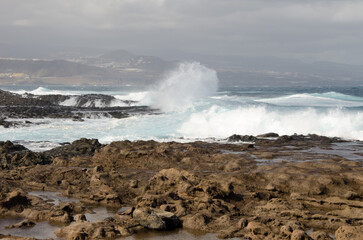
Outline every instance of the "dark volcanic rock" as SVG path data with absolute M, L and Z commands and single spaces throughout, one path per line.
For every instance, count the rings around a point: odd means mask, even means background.
M 15 144 L 14 144 L 10 141 L 5 141 L 7 142 L 0 141 L 0 154 L 11 153 L 19 152 L 23 151 L 27 151 L 28 149 L 21 145 Z
M 24 193 L 19 191 L 15 191 L 8 193 L 7 198 L 0 202 L 1 207 L 3 207 L 7 209 L 10 209 L 20 212 L 25 208 L 30 205 L 30 200 L 26 197 Z
M 267 133 L 259 135 L 256 137 L 268 138 L 272 138 L 279 137 L 279 134 L 271 132 L 269 133 Z
M 235 134 L 231 136 L 226 139 L 230 142 L 240 142 L 238 141 L 245 142 L 254 142 L 257 138 L 251 135 L 237 135 Z
M 129 106 L 134 101 L 123 101 L 127 106 L 113 106 L 112 102 L 120 102 L 121 101 L 112 96 L 99 94 L 89 94 L 76 96 L 54 95 L 43 95 L 39 96 L 31 94 L 20 95 L 1 90 L 0 91 L 0 106 L 1 110 L 0 115 L 0 126 L 6 128 L 32 124 L 33 123 L 29 121 L 26 123 L 19 121 L 7 121 L 8 118 L 18 119 L 27 118 L 56 118 L 71 119 L 75 121 L 84 121 L 84 119 L 94 117 L 98 118 L 102 117 L 111 118 L 126 118 L 133 115 L 148 114 L 157 114 L 157 110 L 144 106 Z M 70 99 L 73 106 L 63 106 L 61 103 Z
M 26 219 L 24 220 L 23 220 L 15 224 L 5 227 L 6 229 L 19 228 L 29 228 L 34 226 L 35 224 L 35 223 L 27 219 Z
M 82 156 L 91 156 L 103 146 L 97 141 L 99 140 L 95 139 L 90 139 L 82 138 L 80 139 L 75 141 L 68 145 L 58 147 L 50 150 L 43 153 L 45 157 L 52 158 L 59 157 L 59 156 L 63 157 Z
M 0 89 L 0 106 L 44 106 L 51 105 L 51 103 L 47 101 L 43 101 L 43 100 L 31 97 L 24 97 L 21 95 L 13 93 L 8 92 Z
M 149 208 L 151 209 L 136 209 L 134 210 L 132 215 L 134 220 L 140 224 L 141 225 L 149 229 L 158 230 L 172 230 L 176 228 L 181 226 L 181 222 L 175 214 L 165 211 L 159 209 L 155 209 Z
M 15 167 L 24 166 L 31 166 L 39 164 L 49 164 L 50 162 L 49 160 L 45 158 L 42 154 L 33 152 L 28 150 L 28 149 L 21 145 L 16 145 L 9 141 L 5 141 L 7 142 L 0 142 L 0 168 L 3 169 L 11 169 Z
M 0 118 L 0 126 L 3 126 L 5 128 L 14 127 L 18 125 L 16 122 L 10 121 L 6 121 L 6 119 L 4 118 Z

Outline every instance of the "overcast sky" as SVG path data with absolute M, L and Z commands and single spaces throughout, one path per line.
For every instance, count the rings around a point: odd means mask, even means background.
M 363 0 L 357 0 L 167 0 L 0 0 L 0 44 L 24 44 L 79 46 L 84 46 L 111 49 L 122 49 L 150 54 L 183 52 L 222 55 L 260 56 L 270 56 L 300 59 L 310 61 L 325 60 L 349 63 L 363 64 Z

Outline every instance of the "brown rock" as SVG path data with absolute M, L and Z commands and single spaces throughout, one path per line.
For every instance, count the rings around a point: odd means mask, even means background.
M 62 223 L 66 224 L 70 223 L 73 219 L 69 214 L 65 212 L 65 213 L 61 214 L 63 213 L 58 214 L 60 213 L 52 214 L 53 215 L 49 218 L 49 222 L 56 223 Z
M 252 221 L 253 222 L 249 222 L 246 228 L 251 234 L 252 235 L 256 235 L 265 236 L 269 235 L 270 231 L 270 229 L 264 224 L 258 222 Z
M 291 240 L 311 240 L 312 238 L 307 235 L 305 231 L 301 230 L 294 230 L 291 234 Z
M 240 161 L 236 160 L 232 160 L 228 162 L 223 168 L 224 171 L 227 172 L 232 172 L 241 170 L 241 165 Z
M 175 228 L 180 226 L 180 222 L 179 220 L 173 213 L 164 211 L 159 209 L 135 209 L 132 214 L 134 220 L 136 221 L 141 225 L 149 229 L 158 230 L 170 230 L 175 229 Z
M 202 213 L 196 213 L 195 215 L 191 216 L 189 216 L 189 215 L 183 218 L 183 228 L 194 229 L 201 230 L 205 229 L 207 224 L 209 223 L 210 219 L 209 217 Z
M 18 223 L 5 227 L 6 229 L 17 228 L 27 228 L 31 227 L 35 225 L 35 223 L 27 219 L 24 220 Z
M 335 233 L 335 238 L 338 240 L 361 240 L 363 235 L 363 226 L 342 226 L 338 228 Z
M 129 184 L 130 187 L 133 188 L 137 188 L 139 183 L 139 181 L 137 180 L 131 180 Z
M 1 206 L 7 209 L 11 209 L 17 211 L 17 212 L 21 212 L 22 210 L 30 205 L 30 201 L 26 196 L 24 192 L 18 191 L 13 191 L 9 193 L 8 193 L 6 198 L 5 200 L 0 202 L 0 206 Z
M 332 239 L 326 232 L 322 231 L 314 231 L 314 232 L 310 234 L 310 237 L 314 240 L 332 240 Z
M 86 216 L 83 214 L 78 214 L 73 217 L 74 222 L 82 222 L 87 221 Z
M 285 238 L 289 237 L 293 231 L 292 227 L 291 226 L 283 225 L 285 226 L 281 226 L 280 231 L 280 235 Z

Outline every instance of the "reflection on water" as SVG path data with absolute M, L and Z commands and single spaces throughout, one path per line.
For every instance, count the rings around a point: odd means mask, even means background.
M 151 240 L 171 240 L 169 239 L 178 240 L 219 240 L 219 238 L 217 238 L 215 233 L 207 233 L 199 231 L 186 230 L 180 229 L 178 229 L 174 231 L 147 231 L 136 234 L 129 237 L 124 238 L 120 238 L 120 239 L 125 240 L 140 240 L 144 239 Z M 241 240 L 238 238 L 231 238 L 233 240 L 233 239 L 237 239 Z
M 52 203 L 57 206 L 58 204 L 59 206 L 59 202 L 66 202 L 64 203 L 71 202 L 79 202 L 79 200 L 74 198 L 71 198 L 63 196 L 58 192 L 42 191 L 32 191 L 27 194 L 30 195 L 38 197 L 48 202 Z
M 4 219 L 0 219 L 0 233 L 5 235 L 9 235 L 23 237 L 30 237 L 42 239 L 50 239 L 48 238 L 58 239 L 54 233 L 58 227 L 56 226 L 51 225 L 47 222 L 42 222 L 36 223 L 36 225 L 32 227 L 28 228 L 21 228 L 5 229 L 6 226 L 12 225 L 17 223 L 23 220 L 22 218 L 8 218 Z
M 116 214 L 118 209 L 115 209 L 103 207 L 97 207 L 92 209 L 93 213 L 87 213 L 85 214 L 87 221 L 92 222 L 96 222 L 104 220 L 105 218 L 112 217 Z

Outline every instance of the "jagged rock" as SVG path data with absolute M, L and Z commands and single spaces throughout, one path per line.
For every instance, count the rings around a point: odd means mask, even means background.
M 246 228 L 247 231 L 253 236 L 262 236 L 260 237 L 266 236 L 264 237 L 268 236 L 271 231 L 270 230 L 266 225 L 258 222 L 252 221 L 253 222 L 249 222 Z
M 228 162 L 223 168 L 224 171 L 227 172 L 232 172 L 241 170 L 242 166 L 241 167 L 241 162 L 237 160 L 232 160 Z
M 21 145 L 14 144 L 9 141 L 5 141 L 7 142 L 0 142 L 0 169 L 12 169 L 16 167 L 25 166 L 31 166 L 39 164 L 48 164 L 51 162 L 39 153 L 35 153 L 30 151 Z
M 131 180 L 129 186 L 132 188 L 137 188 L 139 183 L 139 181 L 137 180 Z
M 68 145 L 58 147 L 44 152 L 44 155 L 49 158 L 63 157 L 82 156 L 91 156 L 95 153 L 94 152 L 99 150 L 102 146 L 98 141 L 97 139 L 90 139 L 82 138 L 80 139 L 75 141 Z
M 302 230 L 294 230 L 291 234 L 291 240 L 311 240 L 312 238 L 306 234 L 306 232 Z
M 55 213 L 50 216 L 49 221 L 49 222 L 54 223 L 62 223 L 67 224 L 73 221 L 73 217 L 71 216 L 66 212 L 64 214 L 64 212 L 62 213 Z
M 171 230 L 176 228 L 180 226 L 181 224 L 180 220 L 178 218 L 175 214 L 158 209 L 135 209 L 132 214 L 134 220 L 138 222 L 141 225 L 149 229 L 158 230 Z
M 25 219 L 18 223 L 5 227 L 6 229 L 17 228 L 27 228 L 31 227 L 35 225 L 35 223 L 27 219 Z
M 193 229 L 197 229 L 202 230 L 206 228 L 206 226 L 210 221 L 210 217 L 202 213 L 196 213 L 196 214 L 191 216 L 189 215 L 183 218 L 183 228 Z
M 227 141 L 232 142 L 240 142 L 238 141 L 245 142 L 254 142 L 256 139 L 256 137 L 249 135 L 239 135 L 235 134 L 227 138 Z
M 363 226 L 342 226 L 338 228 L 335 233 L 335 238 L 338 240 L 361 240 L 363 235 Z
M 7 209 L 11 209 L 15 211 L 20 212 L 24 210 L 24 208 L 28 207 L 30 205 L 30 201 L 25 194 L 25 193 L 18 191 L 13 191 L 9 193 L 8 192 L 6 199 L 0 202 L 0 205 L 5 208 Z
M 82 222 L 87 221 L 86 216 L 83 214 L 78 214 L 73 217 L 74 222 Z
M 257 135 L 257 137 L 264 138 L 274 138 L 279 137 L 279 134 L 271 132 L 269 133 L 268 133 Z
M 312 239 L 313 240 L 332 240 L 332 239 L 326 232 L 322 231 L 314 231 L 314 232 L 310 234 L 310 236 Z
M 246 149 L 243 144 L 220 143 L 160 143 L 153 141 L 121 141 L 96 149 L 93 154 L 85 148 L 86 155 L 76 156 L 70 155 L 83 152 L 82 148 L 68 155 L 59 152 L 60 164 L 53 160 L 53 164 L 41 165 L 18 166 L 0 171 L 0 215 L 26 218 L 32 221 L 53 221 L 58 223 L 69 222 L 72 215 L 75 222 L 59 231 L 63 232 L 65 238 L 116 238 L 136 233 L 155 223 L 161 223 L 154 228 L 166 228 L 167 223 L 156 213 L 159 209 L 168 215 L 177 216 L 171 218 L 174 226 L 183 219 L 183 227 L 217 233 L 219 237 L 227 238 L 238 237 L 245 239 L 308 239 L 304 232 L 310 229 L 318 229 L 323 231 L 309 234 L 312 239 L 329 239 L 324 232 L 329 232 L 343 225 L 360 227 L 362 223 L 361 201 L 363 177 L 361 164 L 357 161 L 351 161 L 330 152 L 335 147 L 322 138 L 296 135 L 290 142 L 284 143 L 267 139 L 257 139 L 255 149 Z M 25 197 L 29 200 L 28 204 L 14 204 L 10 209 L 3 206 L 9 199 L 10 192 L 19 187 L 27 191 L 57 191 L 82 201 L 73 203 L 61 203 L 57 206 L 34 196 L 26 195 L 19 190 L 21 196 Z M 119 208 L 129 206 L 130 210 L 96 223 L 88 223 L 81 215 L 90 211 L 82 202 Z M 138 210 L 143 210 L 143 218 L 156 220 L 143 225 L 136 221 Z M 240 167 L 236 172 L 234 167 L 226 168 L 228 162 L 237 163 Z M 314 153 L 312 149 L 319 148 L 329 153 Z M 347 235 L 359 233 L 358 229 L 353 229 Z M 259 161 L 261 155 L 272 159 Z M 14 156 L 20 152 L 5 153 Z M 55 155 L 48 155 L 49 159 L 54 159 Z M 137 179 L 137 187 L 131 182 Z M 340 230 L 344 236 L 347 230 Z M 279 158 L 287 160 L 279 162 Z M 134 207 L 138 209 L 134 215 Z M 360 146 L 358 141 L 354 146 Z
M 9 141 L 0 141 L 0 154 L 11 153 L 24 151 L 28 151 L 28 149 L 21 145 L 15 144 L 13 142 Z

